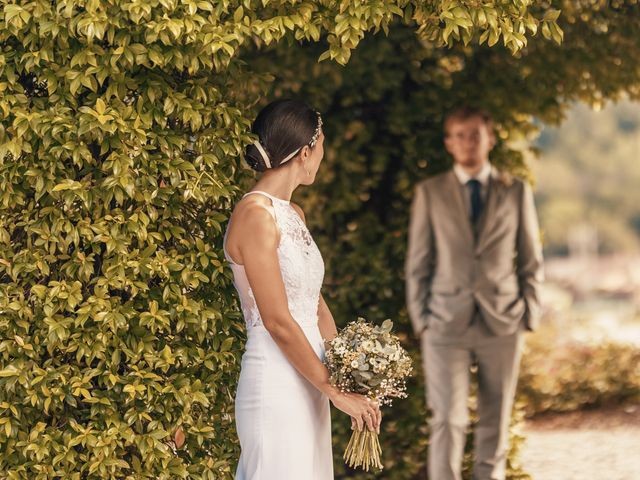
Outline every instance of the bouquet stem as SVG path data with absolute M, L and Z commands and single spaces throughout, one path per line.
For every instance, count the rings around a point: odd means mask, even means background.
M 366 428 L 362 430 L 354 430 L 343 456 L 349 467 L 353 468 L 358 467 L 362 467 L 365 471 L 369 471 L 370 467 L 374 467 L 380 470 L 383 468 L 380 457 L 381 453 L 381 449 L 378 434 Z

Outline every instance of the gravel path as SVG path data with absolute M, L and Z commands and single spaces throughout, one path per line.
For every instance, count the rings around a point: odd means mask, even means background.
M 532 475 L 533 480 L 640 480 L 640 404 L 559 415 L 548 415 L 528 421 L 525 430 L 527 441 L 522 453 L 522 460 L 525 470 Z

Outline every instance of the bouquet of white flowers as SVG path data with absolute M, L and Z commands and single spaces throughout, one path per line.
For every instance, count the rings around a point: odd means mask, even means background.
M 391 405 L 393 398 L 406 398 L 406 377 L 412 372 L 412 362 L 405 349 L 401 346 L 397 336 L 391 333 L 393 323 L 386 319 L 381 326 L 374 326 L 361 317 L 350 323 L 328 344 L 325 362 L 330 373 L 330 382 L 343 392 L 362 394 L 382 405 Z M 366 428 L 361 431 L 355 429 L 344 453 L 344 457 L 350 467 L 362 467 L 368 471 L 370 466 L 382 469 L 382 464 L 380 459 L 381 449 L 377 433 Z

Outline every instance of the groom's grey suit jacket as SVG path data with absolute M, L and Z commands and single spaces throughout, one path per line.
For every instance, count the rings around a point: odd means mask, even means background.
M 478 309 L 490 331 L 497 335 L 513 334 L 522 322 L 530 330 L 536 329 L 539 321 L 539 286 L 543 278 L 543 261 L 538 222 L 530 184 L 492 168 L 487 199 L 477 226 L 472 225 L 466 208 L 463 188 L 452 170 L 425 180 L 416 186 L 411 212 L 408 251 L 405 267 L 408 311 L 416 334 L 420 335 L 425 328 L 439 335 L 449 336 L 463 333 Z

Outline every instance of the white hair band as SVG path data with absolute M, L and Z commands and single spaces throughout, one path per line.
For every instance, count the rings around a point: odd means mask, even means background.
M 264 161 L 266 165 L 267 169 L 271 168 L 271 163 L 269 158 L 266 152 L 258 140 L 254 144 L 258 150 Z
M 268 156 L 266 152 L 258 140 L 254 144 L 258 150 L 264 161 L 268 169 L 273 167 L 272 166 Z M 303 147 L 300 147 L 286 157 L 282 161 L 278 164 L 281 165 L 293 158 Z
M 303 147 L 300 147 L 286 157 L 281 161 L 279 165 L 281 165 L 294 157 L 302 148 Z

